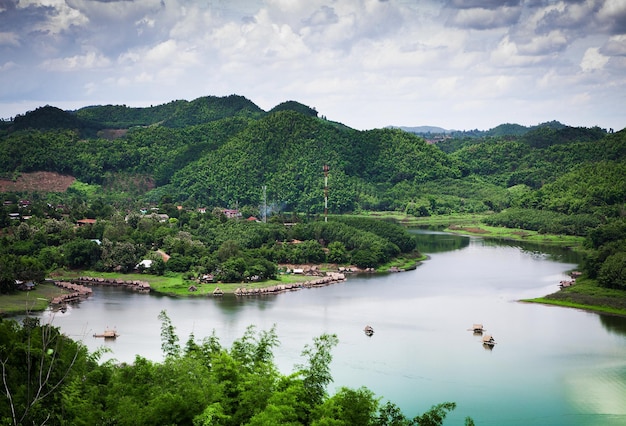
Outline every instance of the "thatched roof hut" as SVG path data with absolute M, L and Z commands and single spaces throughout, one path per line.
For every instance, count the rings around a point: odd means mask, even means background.
M 491 346 L 495 345 L 496 343 L 492 335 L 484 335 L 482 339 L 483 344 Z

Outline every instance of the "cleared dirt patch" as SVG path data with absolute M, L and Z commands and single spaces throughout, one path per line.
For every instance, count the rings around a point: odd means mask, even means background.
M 19 177 L 14 181 L 13 180 L 4 178 L 0 179 L 0 192 L 65 192 L 76 179 L 72 176 L 62 175 L 52 172 L 34 172 L 32 173 L 21 173 Z

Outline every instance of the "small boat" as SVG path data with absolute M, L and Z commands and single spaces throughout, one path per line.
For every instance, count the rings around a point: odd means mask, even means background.
M 368 325 L 364 328 L 364 333 L 368 336 L 372 336 L 374 333 L 374 331 L 372 327 Z
M 474 331 L 472 332 L 475 334 L 482 334 L 487 329 L 484 329 L 483 324 L 476 323 L 474 324 L 473 325 L 471 329 L 468 330 Z
M 496 343 L 492 335 L 484 335 L 482 339 L 483 346 L 484 345 L 491 347 L 495 346 Z
M 115 330 L 106 328 L 103 333 L 99 334 L 94 334 L 93 337 L 95 338 L 114 339 L 118 337 L 119 335 Z

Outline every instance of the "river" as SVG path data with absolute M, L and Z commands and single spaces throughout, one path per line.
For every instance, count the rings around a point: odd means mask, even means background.
M 336 333 L 340 342 L 333 352 L 331 394 L 340 386 L 357 387 L 366 386 L 381 398 L 395 403 L 408 415 L 413 416 L 444 400 L 458 403 L 444 424 L 461 424 L 468 415 L 479 425 L 626 425 L 626 319 L 572 309 L 517 302 L 557 291 L 559 281 L 567 278 L 566 271 L 576 268 L 578 259 L 569 251 L 487 241 L 480 238 L 425 232 L 420 234 L 420 250 L 431 257 L 413 271 L 376 276 L 351 276 L 345 283 L 269 296 L 249 298 L 197 298 L 181 299 L 138 294 L 118 289 L 95 288 L 91 298 L 71 307 L 64 313 L 43 312 L 41 321 L 50 321 L 68 335 L 81 340 L 92 350 L 104 346 L 111 351 L 102 357 L 130 363 L 137 354 L 156 361 L 161 360 L 159 311 L 166 310 L 183 344 L 192 332 L 198 341 L 214 332 L 224 347 L 241 336 L 250 324 L 263 331 L 275 326 L 281 344 L 275 351 L 276 363 L 285 375 L 304 360 L 300 355 L 304 347 L 323 333 Z M 497 343 L 493 349 L 485 349 L 480 338 L 468 330 L 475 323 L 482 323 Z M 115 327 L 121 336 L 111 342 L 91 337 L 109 327 Z M 369 323 L 376 332 L 369 338 L 362 330 Z

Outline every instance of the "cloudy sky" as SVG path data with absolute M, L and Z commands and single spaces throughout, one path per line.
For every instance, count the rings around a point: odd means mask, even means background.
M 505 122 L 532 125 L 555 119 L 569 125 L 621 129 L 626 127 L 626 0 L 153 0 L 0 0 L 0 118 L 8 118 L 47 104 L 66 109 L 105 104 L 148 106 L 180 99 L 192 100 L 201 96 L 241 94 L 267 111 L 282 101 L 294 100 L 316 108 L 320 114 L 360 130 L 394 125 L 432 125 L 452 129 L 488 129 Z

